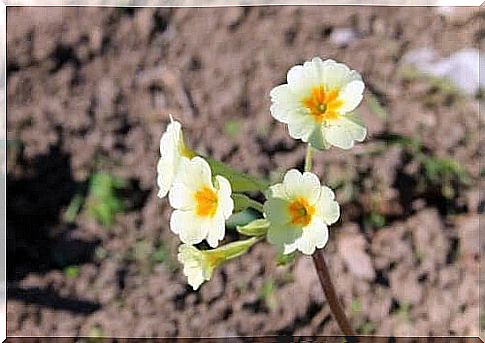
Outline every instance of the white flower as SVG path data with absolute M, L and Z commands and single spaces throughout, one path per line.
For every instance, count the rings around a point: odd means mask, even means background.
M 172 116 L 170 116 L 170 122 L 160 140 L 160 151 L 161 157 L 158 162 L 157 167 L 157 182 L 159 189 L 158 196 L 161 198 L 165 197 L 170 189 L 176 176 L 182 157 L 192 158 L 195 154 L 186 147 L 183 137 L 181 126 L 179 122 L 173 120 Z
M 203 282 L 210 279 L 214 270 L 218 264 L 222 262 L 223 258 L 217 258 L 217 256 L 213 256 L 213 258 L 193 246 L 185 244 L 182 244 L 179 248 L 178 259 L 183 265 L 183 269 L 184 275 L 188 277 L 188 282 L 196 291 Z
M 345 149 L 349 149 L 354 145 L 354 141 L 363 141 L 366 135 L 366 129 L 355 115 L 351 113 L 360 103 L 363 97 L 364 85 L 358 72 L 349 69 L 345 64 L 338 63 L 333 60 L 322 61 L 318 56 L 311 60 L 291 68 L 287 75 L 287 83 L 276 87 L 270 92 L 272 104 L 270 110 L 272 115 L 276 120 L 288 124 L 289 134 L 294 138 L 310 143 L 312 147 L 319 149 L 325 149 L 333 145 Z
M 169 192 L 169 200 L 172 207 L 176 209 L 171 216 L 170 225 L 172 231 L 180 236 L 182 242 L 188 244 L 196 244 L 206 239 L 211 247 L 216 247 L 219 241 L 223 239 L 225 232 L 225 220 L 232 214 L 234 203 L 231 197 L 231 186 L 228 180 L 222 176 L 216 175 L 215 180 L 216 186 L 213 185 L 212 180 L 211 170 L 207 162 L 202 157 L 195 157 L 191 160 L 185 158 L 181 159 L 181 164 L 178 170 L 178 176 Z
M 188 279 L 188 283 L 192 286 L 194 290 L 197 290 L 202 283 L 209 280 L 212 276 L 214 269 L 226 261 L 240 256 L 246 252 L 253 244 L 257 242 L 258 238 L 251 238 L 251 239 L 233 242 L 222 246 L 216 249 L 208 250 L 200 250 L 191 245 L 183 244 L 179 247 L 178 259 L 183 265 L 183 271 Z
M 323 248 L 328 239 L 328 226 L 336 222 L 340 214 L 339 204 L 334 200 L 334 192 L 326 186 L 321 186 L 318 178 L 315 174 L 308 172 L 300 173 L 297 169 L 292 169 L 285 174 L 283 182 L 270 187 L 267 195 L 268 199 L 264 205 L 264 212 L 270 222 L 267 239 L 271 243 L 276 245 L 285 255 L 297 250 L 310 256 L 318 248 Z

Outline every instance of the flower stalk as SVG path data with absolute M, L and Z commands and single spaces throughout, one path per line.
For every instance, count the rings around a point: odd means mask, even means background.
M 325 260 L 323 252 L 321 249 L 317 249 L 312 255 L 313 261 L 323 290 L 326 298 L 331 310 L 332 314 L 337 322 L 339 327 L 345 336 L 354 336 L 356 335 L 339 301 L 327 266 Z M 305 171 L 310 171 L 312 167 L 312 147 L 308 143 L 305 161 Z

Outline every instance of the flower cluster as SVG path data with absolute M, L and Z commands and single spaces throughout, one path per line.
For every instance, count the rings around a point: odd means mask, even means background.
M 325 245 L 329 238 L 328 227 L 337 221 L 340 215 L 340 208 L 331 189 L 321 184 L 318 176 L 306 170 L 302 173 L 294 168 L 286 172 L 281 183 L 272 184 L 237 171 L 222 163 L 200 155 L 188 148 L 184 140 L 181 124 L 170 117 L 170 122 L 160 140 L 160 159 L 157 166 L 158 197 L 167 197 L 174 210 L 170 219 L 170 230 L 181 238 L 178 257 L 183 266 L 183 271 L 194 290 L 198 289 L 203 282 L 210 279 L 215 269 L 223 263 L 247 252 L 250 247 L 265 237 L 268 242 L 274 245 L 280 254 L 287 255 L 298 251 L 309 256 Z M 270 110 L 275 119 L 288 125 L 289 135 L 308 144 L 309 157 L 313 149 L 323 150 L 334 146 L 344 149 L 350 149 L 356 141 L 363 142 L 367 131 L 353 111 L 362 101 L 364 86 L 360 75 L 343 64 L 330 60 L 323 61 L 317 57 L 300 65 L 292 67 L 287 74 L 287 83 L 276 87 L 270 93 L 272 104 Z M 250 238 L 219 245 L 225 239 L 226 223 L 244 211 L 254 214 L 252 218 L 236 227 L 238 232 Z M 267 199 L 262 203 L 250 198 L 245 192 L 259 191 Z M 200 248 L 205 240 L 210 249 Z M 257 217 L 249 208 L 259 211 Z

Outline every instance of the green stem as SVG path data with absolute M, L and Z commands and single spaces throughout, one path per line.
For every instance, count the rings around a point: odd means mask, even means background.
M 311 171 L 312 167 L 312 163 L 313 149 L 309 143 L 307 146 L 307 148 L 305 160 L 304 171 Z
M 312 256 L 319 279 L 332 314 L 336 320 L 339 327 L 346 337 L 355 336 L 355 333 L 352 328 L 339 301 L 335 288 L 331 279 L 329 271 L 322 251 L 318 248 Z M 313 150 L 309 143 L 308 145 L 305 160 L 305 171 L 309 172 L 312 168 L 312 158 Z

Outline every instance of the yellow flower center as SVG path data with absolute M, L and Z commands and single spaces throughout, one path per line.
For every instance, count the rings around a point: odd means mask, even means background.
M 312 88 L 310 95 L 302 100 L 303 106 L 307 108 L 312 116 L 316 122 L 321 123 L 328 120 L 334 120 L 339 118 L 338 110 L 342 105 L 342 101 L 338 99 L 339 92 L 336 90 L 326 91 L 324 86 L 320 85 Z
M 213 190 L 206 186 L 197 191 L 194 195 L 196 203 L 196 214 L 201 217 L 213 217 L 217 209 L 218 201 L 218 196 Z
M 310 223 L 315 212 L 315 207 L 308 203 L 308 202 L 305 198 L 299 197 L 294 200 L 289 204 L 288 208 L 291 218 L 291 222 L 293 225 L 306 226 Z

